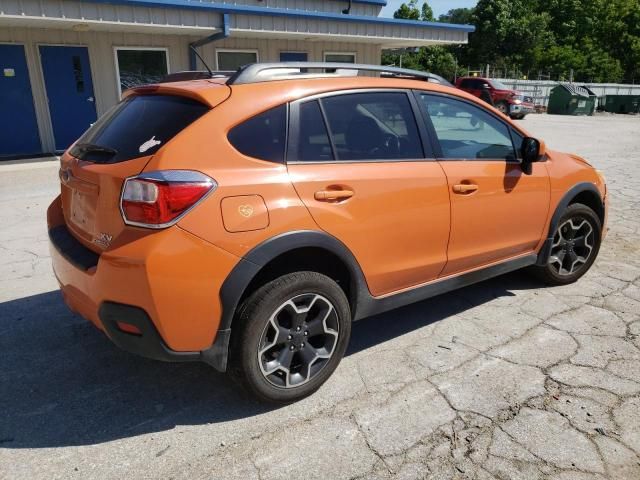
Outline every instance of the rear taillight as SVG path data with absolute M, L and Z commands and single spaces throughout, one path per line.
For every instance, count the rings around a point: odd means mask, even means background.
M 145 173 L 126 179 L 123 188 L 120 207 L 125 224 L 156 229 L 169 227 L 178 221 L 180 217 L 216 188 L 217 184 L 213 179 L 199 172 L 184 170 L 166 170 Z

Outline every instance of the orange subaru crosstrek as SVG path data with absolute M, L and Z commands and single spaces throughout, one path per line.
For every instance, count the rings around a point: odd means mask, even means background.
M 351 322 L 526 266 L 547 282 L 558 285 L 577 281 L 593 264 L 605 231 L 607 194 L 604 178 L 580 156 L 551 151 L 489 105 L 429 74 L 384 67 L 311 64 L 253 64 L 228 77 L 163 83 L 129 90 L 122 101 L 99 119 L 61 158 L 61 193 L 47 210 L 53 268 L 68 307 L 94 323 L 120 348 L 149 358 L 168 361 L 203 361 L 222 371 L 230 370 L 256 395 L 270 401 L 289 402 L 314 392 L 332 374 L 345 352 L 350 336 Z

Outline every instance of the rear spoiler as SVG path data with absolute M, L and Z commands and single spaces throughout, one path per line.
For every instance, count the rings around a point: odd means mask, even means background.
M 235 71 L 214 71 L 210 73 L 207 71 L 183 71 L 179 72 L 171 73 L 161 79 L 158 83 L 167 83 L 183 81 L 217 78 L 224 78 L 229 77 L 235 73 Z

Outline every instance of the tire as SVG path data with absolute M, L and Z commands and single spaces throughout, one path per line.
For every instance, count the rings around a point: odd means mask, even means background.
M 500 101 L 496 103 L 495 108 L 499 110 L 502 113 L 506 115 L 509 115 L 509 105 L 507 102 L 503 101 Z
M 533 267 L 534 273 L 547 284 L 556 286 L 573 283 L 583 276 L 590 268 L 594 262 L 600 249 L 602 228 L 600 219 L 592 209 L 585 205 L 577 203 L 568 206 L 563 213 L 558 223 L 549 257 L 545 265 Z
M 289 403 L 303 398 L 315 392 L 331 375 L 343 357 L 349 341 L 351 329 L 351 314 L 348 300 L 343 290 L 330 277 L 314 272 L 297 272 L 280 277 L 260 287 L 247 298 L 238 310 L 232 331 L 230 350 L 230 371 L 244 386 L 248 391 L 263 401 L 275 403 Z

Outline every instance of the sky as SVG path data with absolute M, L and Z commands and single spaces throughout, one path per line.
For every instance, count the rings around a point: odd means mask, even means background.
M 477 3 L 477 0 L 428 0 L 428 4 L 432 7 L 436 20 L 440 14 L 443 14 L 454 8 L 471 7 Z M 392 17 L 394 12 L 397 10 L 402 3 L 407 3 L 407 0 L 387 0 L 387 6 L 383 8 L 381 16 L 388 17 Z M 420 6 L 423 1 L 419 1 Z

